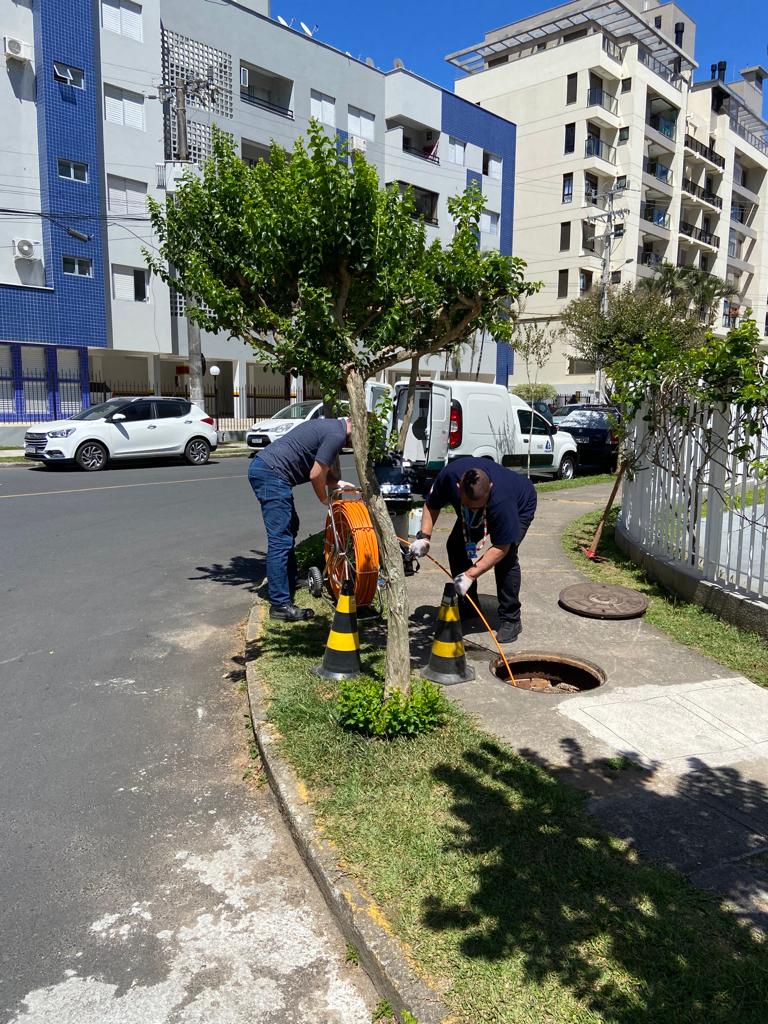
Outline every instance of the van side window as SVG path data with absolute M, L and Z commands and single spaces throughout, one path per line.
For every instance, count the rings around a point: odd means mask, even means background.
M 531 434 L 531 419 L 532 413 L 527 410 L 518 410 L 517 413 L 521 431 L 525 436 Z M 537 414 L 533 413 L 533 428 L 532 433 L 535 435 L 549 435 L 550 430 L 545 420 Z

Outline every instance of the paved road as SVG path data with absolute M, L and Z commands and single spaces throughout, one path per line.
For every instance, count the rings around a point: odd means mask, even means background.
M 239 1024 L 247 1022 L 368 1022 L 373 999 L 364 977 L 343 963 L 344 946 L 290 841 L 265 787 L 241 777 L 249 764 L 243 698 L 237 689 L 240 647 L 237 633 L 262 574 L 264 540 L 258 508 L 245 478 L 248 461 L 236 457 L 195 469 L 177 464 L 124 466 L 96 475 L 24 467 L 0 469 L 0 823 L 0 1024 Z M 304 534 L 319 526 L 323 512 L 306 486 L 296 493 Z

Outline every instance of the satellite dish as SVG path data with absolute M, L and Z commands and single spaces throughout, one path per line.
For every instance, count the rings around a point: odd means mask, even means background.
M 285 27 L 289 27 L 287 22 L 282 16 L 278 15 L 277 18 L 278 22 Z
M 365 60 L 365 64 L 370 67 L 375 67 L 375 63 L 372 57 L 368 56 Z
M 400 69 L 404 68 L 404 63 L 402 59 L 397 56 L 394 60 L 393 65 L 395 69 Z
M 301 20 L 300 25 L 302 30 L 308 37 L 312 38 L 313 33 L 305 23 Z

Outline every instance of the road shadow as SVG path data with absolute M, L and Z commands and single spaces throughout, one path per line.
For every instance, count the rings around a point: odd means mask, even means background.
M 192 581 L 205 580 L 233 587 L 238 587 L 267 600 L 266 569 L 266 552 L 254 549 L 247 555 L 234 555 L 228 563 L 214 563 L 208 566 L 196 566 L 199 575 L 188 577 Z
M 570 787 L 556 785 L 547 765 L 527 751 L 518 757 L 489 738 L 464 754 L 462 765 L 439 764 L 433 771 L 434 780 L 450 792 L 451 838 L 443 850 L 446 859 L 469 858 L 472 866 L 471 890 L 454 901 L 435 894 L 423 903 L 423 923 L 436 932 L 459 932 L 461 952 L 479 965 L 515 958 L 529 978 L 543 984 L 556 977 L 586 1009 L 613 1024 L 765 1024 L 768 992 L 768 947 L 719 906 L 717 899 L 664 868 L 670 865 L 700 868 L 712 851 L 712 825 L 731 832 L 729 850 L 722 841 L 717 853 L 734 863 L 756 849 L 750 828 L 728 830 L 725 816 L 708 815 L 712 800 L 727 808 L 731 820 L 751 821 L 766 814 L 766 789 L 732 770 L 693 765 L 671 794 L 648 789 L 658 770 L 617 769 L 612 778 L 608 762 L 587 762 L 576 741 L 569 741 L 570 771 L 604 779 L 605 794 L 589 804 L 604 824 L 627 842 L 621 845 L 582 810 L 587 796 Z M 750 895 L 755 896 L 766 881 L 757 862 Z M 765 915 L 744 913 L 744 923 L 766 927 Z M 607 814 L 611 801 L 622 806 L 627 827 L 621 829 L 621 814 Z M 612 981 L 601 967 L 606 956 L 613 961 Z M 741 882 L 745 901 L 751 884 L 745 874 Z

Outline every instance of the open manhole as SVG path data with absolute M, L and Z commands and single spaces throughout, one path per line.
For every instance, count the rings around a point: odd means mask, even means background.
M 579 693 L 597 688 L 606 681 L 605 673 L 597 666 L 584 660 L 562 655 L 537 652 L 523 652 L 506 658 L 514 676 L 516 688 L 545 693 Z M 494 675 L 506 682 L 510 682 L 506 667 L 501 657 L 491 661 L 491 669 Z

